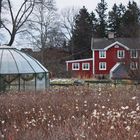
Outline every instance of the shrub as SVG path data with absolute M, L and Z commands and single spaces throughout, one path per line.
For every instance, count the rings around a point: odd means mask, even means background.
M 101 140 L 105 139 L 110 140 L 127 140 L 140 139 L 140 104 L 139 106 L 140 98 L 139 89 L 133 86 L 119 86 L 116 88 L 112 86 L 107 86 L 103 84 L 100 84 L 92 86 L 75 86 L 59 88 L 54 87 L 45 92 L 35 93 L 10 93 L 0 96 L 0 139 L 7 140 L 84 140 Z

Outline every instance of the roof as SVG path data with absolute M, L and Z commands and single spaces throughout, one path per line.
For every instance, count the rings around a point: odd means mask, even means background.
M 130 76 L 129 75 L 126 67 L 125 64 L 121 63 L 116 63 L 116 65 L 111 69 L 110 74 L 110 78 L 115 79 L 130 79 Z
M 72 60 L 66 61 L 66 63 L 78 62 L 89 61 L 93 60 L 93 58 L 88 58 L 90 59 L 84 59 Z
M 48 72 L 48 70 L 35 59 L 32 57 L 20 51 L 15 48 L 11 48 L 7 46 L 1 46 L 0 49 L 0 74 L 22 74 L 39 73 Z
M 109 46 L 115 43 L 116 41 L 116 44 L 119 43 L 123 45 L 124 46 L 128 47 L 130 49 L 140 49 L 140 38 L 115 38 L 111 39 L 105 38 L 96 38 L 92 40 L 94 41 L 93 42 L 91 47 L 93 48 L 91 49 L 104 49 Z

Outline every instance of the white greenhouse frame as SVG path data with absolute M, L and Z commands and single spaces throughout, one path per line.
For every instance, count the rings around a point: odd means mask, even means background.
M 3 91 L 32 91 L 45 90 L 49 85 L 49 72 L 44 66 L 40 64 L 41 63 L 29 55 L 26 54 L 20 51 L 15 48 L 13 48 L 5 46 L 1 46 L 0 49 L 0 92 Z

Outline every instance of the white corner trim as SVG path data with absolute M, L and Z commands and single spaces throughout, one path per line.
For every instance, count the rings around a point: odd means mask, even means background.
M 66 63 L 66 71 L 68 71 L 68 63 Z
M 127 50 L 129 50 L 129 48 L 121 43 L 117 41 L 112 44 L 104 48 L 104 50 L 107 50 L 115 45 L 118 45 L 126 49 Z
M 111 68 L 110 73 L 110 79 L 111 79 L 113 75 L 113 71 L 122 63 L 119 62 L 117 63 Z
M 95 54 L 94 49 L 92 54 L 93 56 L 93 67 L 92 65 L 93 69 L 93 76 L 95 73 Z

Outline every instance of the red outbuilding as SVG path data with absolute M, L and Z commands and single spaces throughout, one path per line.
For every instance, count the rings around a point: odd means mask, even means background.
M 135 70 L 139 68 L 140 60 L 140 40 L 137 38 L 104 38 L 100 39 L 93 39 L 91 48 L 92 54 L 92 58 L 87 59 L 83 59 L 66 61 L 66 63 L 67 71 L 71 71 L 74 77 L 88 78 L 92 78 L 96 77 L 97 78 L 119 78 L 123 79 L 122 78 L 126 79 L 129 78 L 128 69 L 133 70 Z
M 93 58 L 88 58 L 90 59 L 84 59 L 74 60 L 66 61 L 67 69 L 67 71 L 71 71 L 74 77 L 87 78 L 91 78 L 93 75 Z

